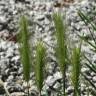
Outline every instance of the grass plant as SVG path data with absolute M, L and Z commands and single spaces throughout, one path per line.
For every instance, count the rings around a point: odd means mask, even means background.
M 80 90 L 80 81 L 81 63 L 81 43 L 79 47 L 77 47 L 73 48 L 72 53 L 71 60 L 68 61 L 68 45 L 66 32 L 67 28 L 65 23 L 60 13 L 54 13 L 53 16 L 53 18 L 55 26 L 55 34 L 57 42 L 56 47 L 56 55 L 58 63 L 59 66 L 62 74 L 63 82 L 63 89 L 64 96 L 66 96 L 66 91 L 65 93 L 66 85 L 66 71 L 67 67 L 66 67 L 68 62 L 71 61 L 72 65 L 72 72 L 71 77 L 72 83 L 74 87 L 74 96 L 79 96 L 81 95 Z M 18 38 L 18 40 L 20 44 L 20 50 L 21 62 L 23 67 L 23 71 L 24 79 L 27 83 L 27 85 L 30 79 L 31 65 L 32 64 L 31 55 L 32 52 L 30 50 L 29 38 L 29 34 L 30 34 L 28 30 L 28 22 L 25 16 L 22 16 L 20 22 L 20 32 Z M 46 50 L 43 42 L 41 41 L 37 43 L 36 50 L 36 55 L 34 64 L 36 80 L 37 87 L 39 91 L 39 96 L 41 96 L 41 92 L 43 87 L 44 79 L 44 71 L 46 60 L 45 61 L 46 54 Z M 96 42 L 94 34 L 93 35 L 92 30 L 96 32 L 96 28 L 94 23 L 90 22 L 89 18 L 84 14 L 80 11 L 77 12 L 86 25 L 87 26 L 89 22 L 93 29 L 91 30 L 89 29 L 92 39 L 93 37 L 94 44 L 92 43 L 87 39 L 82 36 L 79 36 L 80 38 L 86 42 L 92 47 L 93 47 L 95 53 L 96 51 Z M 85 56 L 84 58 L 90 63 L 85 65 L 91 70 L 96 73 L 96 69 L 89 59 L 84 55 Z M 84 78 L 93 86 L 95 90 L 96 88 L 92 82 L 87 78 L 85 74 L 81 73 Z M 94 93 L 95 95 L 95 93 L 92 89 L 92 93 Z M 29 96 L 29 90 L 28 92 L 28 96 Z
M 88 15 L 79 10 L 78 13 L 78 14 L 81 18 L 82 22 L 83 20 L 85 24 L 89 30 L 90 34 L 92 38 L 92 40 L 93 42 L 90 41 L 82 36 L 79 36 L 80 38 L 91 46 L 94 53 L 95 52 L 96 54 L 96 37 L 95 33 L 96 29 L 96 25 L 90 20 Z M 86 65 L 89 69 L 95 73 L 96 73 L 96 67 L 92 62 L 92 61 L 88 59 L 88 57 L 84 54 L 83 53 L 84 58 L 89 62 L 87 63 L 86 64 Z M 94 89 L 91 93 L 94 94 L 95 94 L 94 96 L 96 95 L 96 94 L 95 90 L 94 92 L 95 89 L 96 91 L 96 87 L 92 81 L 88 79 L 84 73 L 81 74 L 84 76 L 84 77 Z M 90 28 L 88 26 L 89 25 L 91 25 L 91 31 Z
M 94 33 L 94 31 L 96 31 L 96 25 L 93 22 L 90 21 L 90 19 L 88 18 L 87 14 L 84 14 L 82 11 L 79 10 L 78 12 L 78 14 L 83 22 L 84 21 L 84 22 L 87 27 L 88 28 L 93 41 L 94 41 L 94 44 L 89 41 L 90 41 L 82 36 L 79 36 L 83 40 L 88 43 L 89 45 L 92 46 L 94 49 L 96 49 L 96 39 L 95 39 L 96 38 Z M 91 29 L 88 26 L 89 23 L 91 25 Z M 92 30 L 91 30 L 92 29 Z
M 79 77 L 80 79 L 81 65 L 81 47 L 77 48 L 78 47 L 75 47 L 72 52 L 72 57 L 71 61 L 72 65 L 72 72 L 71 77 L 72 83 L 74 87 L 74 96 L 80 96 L 80 82 Z
M 28 26 L 28 22 L 25 16 L 22 16 L 20 22 L 20 31 L 18 36 L 18 40 L 20 44 L 20 50 L 21 62 L 23 66 L 23 71 L 24 79 L 27 83 L 27 85 L 30 79 L 30 74 L 31 70 L 30 72 L 32 65 L 31 67 L 32 61 L 31 54 L 32 52 L 30 51 L 29 36 Z M 41 91 L 43 86 L 44 76 L 44 71 L 45 57 L 45 48 L 43 42 L 39 42 L 37 43 L 36 52 L 36 56 L 35 60 L 36 58 L 35 70 L 36 82 L 39 92 L 39 96 L 41 96 Z M 28 96 L 29 96 L 29 89 L 28 91 Z
M 20 42 L 20 50 L 21 62 L 23 67 L 23 71 L 24 79 L 27 83 L 27 85 L 30 79 L 30 73 L 31 63 L 32 61 L 30 57 L 31 54 L 30 49 L 29 43 L 28 39 L 29 41 L 28 32 L 29 34 L 28 27 L 28 22 L 25 16 L 22 16 L 20 22 L 20 30 L 19 37 L 20 37 L 18 41 Z M 29 96 L 29 88 L 28 90 L 28 96 Z
M 67 52 L 66 54 L 67 50 L 66 39 L 66 27 L 64 23 L 63 24 L 63 19 L 60 13 L 54 13 L 53 18 L 55 26 L 56 32 L 56 41 L 57 39 L 56 53 L 57 57 L 59 66 L 62 73 L 63 78 L 63 82 L 64 96 L 65 96 L 65 89 L 66 85 L 65 87 L 66 72 L 66 62 Z
M 36 81 L 39 92 L 39 96 L 41 96 L 41 93 L 44 81 L 44 73 L 45 59 L 45 52 L 46 54 L 45 50 L 46 52 L 43 42 L 38 42 L 36 48 L 36 62 L 35 69 Z

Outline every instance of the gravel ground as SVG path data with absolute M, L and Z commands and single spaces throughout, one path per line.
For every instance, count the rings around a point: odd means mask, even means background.
M 33 36 L 35 38 L 31 38 L 30 43 L 32 40 L 34 47 L 39 38 L 43 38 L 43 42 L 44 41 L 47 48 L 48 56 L 48 62 L 46 65 L 46 75 L 45 84 L 42 93 L 44 95 L 46 91 L 50 94 L 47 96 L 56 96 L 56 91 L 61 87 L 62 77 L 62 76 L 57 65 L 57 63 L 56 59 L 54 55 L 54 47 L 56 43 L 54 35 L 54 25 L 52 20 L 52 16 L 53 12 L 58 11 L 58 10 L 62 12 L 62 15 L 66 10 L 66 19 L 68 27 L 68 34 L 72 44 L 76 44 L 80 41 L 76 34 L 78 34 L 82 35 L 82 31 L 83 32 L 85 37 L 89 36 L 92 39 L 90 36 L 90 32 L 86 29 L 88 29 L 81 20 L 77 13 L 78 9 L 82 10 L 82 11 L 90 16 L 94 21 L 94 23 L 96 23 L 96 19 L 95 21 L 96 15 L 96 1 L 94 0 L 85 0 L 79 1 L 61 8 L 60 10 L 58 7 L 54 7 L 55 1 L 49 1 L 41 3 L 34 0 L 0 0 L 0 79 L 4 81 L 4 84 L 12 96 L 26 96 L 24 92 L 28 91 L 27 90 L 26 84 L 23 80 L 22 70 L 22 66 L 20 62 L 20 56 L 18 50 L 18 44 L 15 39 L 13 40 L 8 40 L 9 38 L 18 32 L 20 16 L 23 14 L 25 14 L 29 21 L 29 28 L 30 32 L 34 33 Z M 95 65 L 96 59 L 96 54 L 93 53 L 91 49 L 88 45 L 84 44 L 82 47 L 82 49 L 92 61 Z M 31 75 L 31 79 L 29 82 L 31 87 L 29 88 L 31 96 L 38 96 L 38 92 L 36 87 L 35 85 L 34 74 L 32 71 Z M 81 71 L 86 73 L 87 77 L 96 85 L 96 74 L 84 66 Z M 66 79 L 66 92 L 69 96 L 73 96 L 73 88 L 70 83 Z M 80 96 L 87 96 L 87 92 L 86 91 L 88 88 L 91 89 L 91 86 L 86 86 L 85 82 L 82 81 L 81 87 L 82 95 Z M 6 96 L 5 93 L 3 86 L 0 86 L 0 96 Z M 69 77 L 69 71 L 66 76 Z M 70 67 L 69 70 L 70 72 Z M 94 95 L 89 95 L 92 96 Z

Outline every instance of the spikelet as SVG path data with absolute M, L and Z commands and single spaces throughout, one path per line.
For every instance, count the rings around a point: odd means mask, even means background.
M 66 30 L 65 21 L 63 24 L 64 19 L 63 21 L 62 17 L 60 13 L 56 13 L 53 15 L 54 25 L 55 23 L 56 34 L 56 38 L 57 42 L 56 49 L 57 60 L 61 71 L 62 73 L 63 78 L 62 76 L 63 80 L 63 88 L 64 96 L 66 96 L 65 90 L 65 86 L 66 80 L 65 82 L 66 74 L 66 67 L 67 53 L 67 47 L 66 42 L 67 44 L 66 34 Z
M 67 53 L 66 55 L 67 47 L 65 41 L 66 43 L 66 33 L 65 35 L 66 30 L 65 25 L 63 23 L 64 20 L 63 20 L 61 15 L 58 13 L 56 13 L 53 15 L 54 25 L 55 23 L 56 35 L 57 44 L 56 49 L 56 53 L 58 61 L 59 66 L 63 74 L 66 62 L 66 57 Z
M 30 48 L 29 43 L 28 39 L 29 41 L 28 36 L 28 30 L 27 26 L 28 28 L 28 23 L 26 18 L 24 17 L 26 16 L 22 16 L 20 22 L 20 34 L 19 32 L 20 37 L 19 40 L 21 44 L 20 49 L 21 60 L 23 67 L 23 71 L 24 75 L 23 73 L 25 81 L 27 81 L 28 82 L 30 78 L 30 69 L 31 65 L 30 56 Z
M 72 72 L 71 77 L 72 83 L 74 87 L 74 96 L 78 96 L 76 95 L 79 94 L 79 88 L 78 90 L 79 86 L 79 82 L 80 84 L 79 79 L 81 68 L 81 63 L 80 65 L 81 61 L 80 62 L 81 54 L 81 50 L 80 52 L 81 48 L 77 48 L 75 47 L 72 52 L 72 57 L 71 62 L 72 60 L 71 64 L 72 62 Z
M 39 90 L 40 94 L 43 86 L 44 77 L 44 73 L 45 59 L 45 48 L 43 42 L 39 42 L 37 43 L 36 52 L 36 59 L 35 70 L 36 80 L 37 86 Z

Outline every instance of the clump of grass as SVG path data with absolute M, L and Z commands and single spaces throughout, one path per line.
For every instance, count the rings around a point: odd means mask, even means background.
M 64 19 L 63 21 L 62 17 L 60 13 L 54 13 L 53 18 L 55 26 L 56 32 L 56 41 L 57 39 L 56 53 L 57 57 L 59 66 L 63 76 L 63 82 L 64 96 L 65 96 L 65 85 L 66 71 L 66 65 L 67 51 L 66 38 L 66 25 L 63 23 Z
M 87 15 L 86 16 L 83 12 L 82 13 L 79 9 L 78 14 L 82 20 L 82 22 L 83 20 L 85 24 L 88 28 L 93 41 L 94 41 L 94 44 L 89 41 L 88 39 L 84 38 L 84 36 L 79 36 L 80 38 L 86 42 L 96 50 L 96 38 L 95 40 L 96 37 L 94 33 L 95 30 L 96 32 L 96 25 L 92 22 L 90 20 Z M 90 24 L 92 28 L 92 31 L 88 26 L 88 24 Z
M 36 60 L 35 69 L 36 81 L 39 92 L 39 96 L 41 96 L 42 87 L 43 87 L 44 76 L 44 72 L 45 60 L 45 52 L 46 54 L 45 50 L 46 52 L 43 42 L 39 42 L 37 43 L 36 52 L 36 59 L 35 57 Z
M 21 62 L 23 67 L 23 71 L 24 79 L 27 83 L 28 85 L 28 81 L 30 80 L 30 72 L 31 64 L 30 53 L 31 55 L 30 50 L 29 42 L 28 39 L 29 41 L 28 32 L 29 34 L 28 27 L 28 22 L 25 16 L 22 16 L 20 22 L 20 30 L 19 37 L 20 37 L 18 41 L 20 42 L 20 50 Z M 29 92 L 28 91 L 28 96 L 29 96 Z
M 83 37 L 85 36 L 79 36 L 80 38 L 91 46 L 93 51 L 96 53 L 96 36 L 94 32 L 96 31 L 96 24 L 95 24 L 90 20 L 88 15 L 79 10 L 78 13 L 78 14 L 83 22 L 84 22 L 87 27 L 88 28 L 93 41 L 94 42 L 92 42 L 87 39 Z M 86 62 L 86 66 L 93 72 L 96 73 L 96 67 L 92 62 L 92 61 L 88 59 L 88 58 L 84 53 L 83 56 L 88 62 L 87 64 Z M 93 88 L 91 94 L 95 94 L 94 96 L 96 95 L 96 93 L 95 91 L 93 91 L 96 90 L 96 86 L 93 85 L 95 84 L 91 81 L 89 80 L 91 79 L 87 78 L 87 76 L 83 73 L 81 74 L 84 76 L 85 80 L 86 80 L 90 83 L 89 84 L 95 89 L 93 90 Z M 91 29 L 87 26 L 90 25 L 91 25 Z
M 79 81 L 81 69 L 81 47 L 77 48 L 75 47 L 72 52 L 72 56 L 71 60 L 72 66 L 72 72 L 71 77 L 72 83 L 74 87 L 74 96 L 79 96 L 80 94 L 80 90 L 79 92 L 80 88 L 79 90 L 80 85 L 79 87 L 80 83 L 80 79 Z

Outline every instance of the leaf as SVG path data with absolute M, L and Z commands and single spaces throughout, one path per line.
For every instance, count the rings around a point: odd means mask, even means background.
M 80 39 L 81 38 L 83 40 L 96 50 L 96 46 L 86 39 L 82 36 L 78 35 Z
M 83 20 L 85 24 L 87 27 L 89 23 L 93 29 L 93 32 L 91 31 L 89 27 L 88 28 L 93 40 L 95 43 L 96 45 L 96 42 L 95 38 L 96 38 L 94 34 L 93 33 L 95 30 L 96 32 L 96 25 L 92 22 L 91 21 L 88 17 L 88 16 L 84 14 L 84 13 L 79 10 L 78 13 L 82 20 L 82 22 Z
M 81 73 L 82 75 L 82 77 L 83 75 L 85 79 L 89 82 L 92 87 L 96 90 L 96 87 L 93 82 L 89 81 L 91 80 L 87 78 L 85 74 Z
M 93 65 L 95 64 L 92 64 L 90 60 L 84 55 L 83 55 L 86 60 L 87 60 L 89 64 L 86 63 L 86 65 L 89 69 L 95 73 L 96 73 L 96 66 Z
M 87 15 L 86 15 L 82 12 L 79 10 L 78 13 L 79 15 L 86 25 L 89 23 L 89 25 L 90 23 L 92 27 L 96 32 L 96 25 L 92 23 L 90 19 L 89 19 Z

